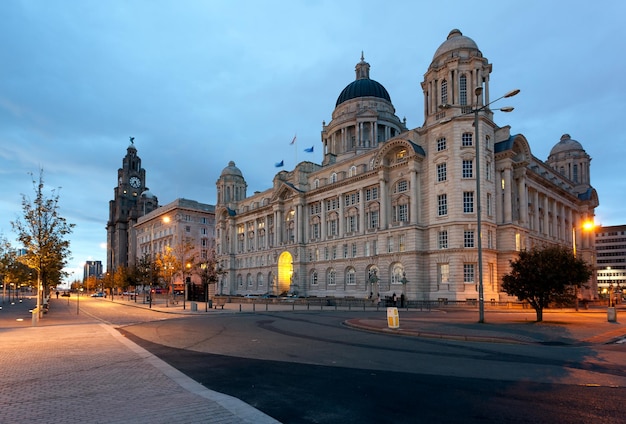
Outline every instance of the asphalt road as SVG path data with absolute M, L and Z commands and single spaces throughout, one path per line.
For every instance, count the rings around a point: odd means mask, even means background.
M 625 355 L 623 346 L 543 346 L 475 343 L 402 337 L 357 331 L 341 325 L 345 319 L 360 316 L 364 312 L 291 312 L 227 313 L 193 317 L 158 313 L 98 300 L 81 302 L 81 312 L 121 327 L 120 331 L 132 340 L 210 389 L 237 397 L 284 423 L 479 423 L 492 422 L 523 423 L 626 423 L 626 386 Z

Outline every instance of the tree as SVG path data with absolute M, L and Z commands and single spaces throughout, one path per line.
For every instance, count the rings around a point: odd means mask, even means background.
M 225 271 L 221 268 L 217 259 L 215 249 L 211 249 L 208 256 L 199 263 L 196 269 L 202 283 L 206 287 L 207 293 L 207 298 L 209 295 L 209 285 L 217 283 L 220 275 L 225 274 Z M 215 287 L 212 293 L 216 292 Z
M 38 299 L 37 303 L 38 309 L 41 314 L 41 298 L 44 291 L 51 283 L 57 284 L 66 274 L 63 270 L 71 253 L 69 249 L 70 243 L 66 238 L 72 231 L 74 224 L 67 223 L 66 219 L 59 214 L 59 195 L 54 189 L 48 198 L 44 192 L 43 169 L 40 169 L 38 181 L 31 174 L 34 191 L 36 196 L 32 202 L 26 195 L 22 194 L 22 201 L 23 217 L 11 222 L 13 229 L 16 233 L 20 242 L 26 250 L 26 254 L 19 257 L 18 260 L 37 272 Z
M 31 270 L 24 264 L 18 261 L 17 253 L 8 240 L 2 235 L 0 235 L 0 282 L 2 283 L 3 297 L 3 303 L 5 300 L 6 288 L 12 284 L 17 288 L 31 284 L 30 278 Z
M 551 246 L 521 251 L 518 258 L 511 262 L 511 272 L 503 277 L 502 288 L 507 294 L 517 296 L 519 300 L 526 301 L 536 310 L 537 322 L 543 321 L 543 309 L 551 304 L 560 305 L 570 304 L 576 299 L 577 289 L 591 277 L 592 271 L 589 265 L 582 259 L 575 257 L 570 249 L 560 246 Z
M 93 275 L 89 275 L 85 280 L 84 283 L 84 287 L 88 293 L 95 291 L 96 288 L 98 283 L 97 277 Z

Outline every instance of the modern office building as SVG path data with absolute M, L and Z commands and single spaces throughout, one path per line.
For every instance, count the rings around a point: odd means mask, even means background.
M 102 266 L 102 261 L 86 261 L 84 267 L 83 278 L 83 282 L 87 280 L 90 277 L 94 277 L 98 279 L 102 278 L 103 271 Z
M 131 137 L 127 152 L 117 173 L 117 185 L 114 189 L 114 199 L 109 202 L 109 218 L 107 224 L 107 272 L 114 271 L 120 266 L 131 267 L 135 265 L 136 237 L 134 233 L 134 226 L 138 218 L 158 207 L 158 199 L 148 189 L 146 182 L 146 171 L 141 165 L 141 159 L 137 154 L 137 150 L 134 144 L 134 138 Z
M 595 263 L 596 267 L 598 291 L 602 297 L 608 297 L 610 292 L 617 293 L 619 292 L 626 293 L 626 225 L 621 225 L 617 226 L 601 226 L 597 228 L 595 233 L 596 255 L 596 259 Z
M 138 218 L 134 228 L 136 250 L 133 255 L 138 259 L 147 256 L 154 259 L 160 254 L 164 254 L 169 249 L 180 263 L 189 263 L 200 264 L 209 258 L 215 246 L 215 206 L 201 203 L 193 200 L 179 198 Z M 183 285 L 183 275 L 175 272 L 172 276 L 172 287 L 181 289 Z M 200 284 L 200 276 L 194 272 L 190 272 L 186 275 L 192 284 Z
M 595 237 L 582 231 L 582 222 L 593 217 L 599 200 L 590 178 L 590 158 L 579 142 L 564 134 L 556 143 L 545 162 L 533 156 L 527 138 L 494 121 L 495 102 L 500 94 L 490 92 L 492 66 L 472 39 L 454 29 L 437 49 L 422 81 L 424 120 L 422 127 L 407 129 L 405 121 L 398 118 L 389 93 L 382 84 L 370 78 L 370 65 L 362 57 L 355 67 L 356 77 L 338 96 L 330 122 L 322 124 L 323 163 L 301 162 L 292 170 L 277 172 L 269 189 L 247 196 L 247 184 L 241 170 L 231 161 L 217 180 L 216 233 L 218 258 L 225 271 L 219 289 L 227 294 L 263 293 L 362 298 L 404 294 L 408 300 L 470 300 L 479 298 L 479 281 L 483 282 L 485 300 L 509 299 L 500 289 L 501 279 L 519 250 L 545 244 L 576 245 L 578 254 L 592 258 Z M 589 299 L 597 295 L 594 287 L 583 295 Z

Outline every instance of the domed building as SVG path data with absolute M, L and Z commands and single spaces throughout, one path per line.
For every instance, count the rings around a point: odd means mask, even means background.
M 421 83 L 424 101 L 424 125 L 411 129 L 397 115 L 389 93 L 382 84 L 370 78 L 370 66 L 362 55 L 355 68 L 356 78 L 340 92 L 329 122 L 322 125 L 323 163 L 301 162 L 291 171 L 279 171 L 269 189 L 247 196 L 244 175 L 231 161 L 217 181 L 216 230 L 217 254 L 225 273 L 218 289 L 221 294 L 296 294 L 302 296 L 373 299 L 396 296 L 410 302 L 429 300 L 471 301 L 480 298 L 480 280 L 486 301 L 511 300 L 501 290 L 501 277 L 509 271 L 509 262 L 520 250 L 543 244 L 576 245 L 578 254 L 591 257 L 594 237 L 579 230 L 582 222 L 593 217 L 599 198 L 590 184 L 589 157 L 577 141 L 562 138 L 544 163 L 533 155 L 525 137 L 495 123 L 489 89 L 492 67 L 473 40 L 455 28 L 437 49 Z M 590 299 L 596 294 L 593 288 L 583 294 Z

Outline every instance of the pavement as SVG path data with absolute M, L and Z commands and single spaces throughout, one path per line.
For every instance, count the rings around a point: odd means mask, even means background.
M 76 302 L 69 303 L 62 298 L 51 300 L 50 311 L 34 326 L 25 320 L 12 327 L 0 327 L 0 423 L 44 422 L 49 423 L 169 423 L 277 423 L 279 422 L 236 398 L 209 390 L 121 335 L 112 325 L 104 324 L 84 314 L 76 315 Z
M 51 299 L 51 310 L 34 326 L 27 322 L 0 328 L 0 367 L 2 378 L 0 389 L 0 423 L 37 422 L 60 423 L 278 423 L 274 419 L 236 398 L 207 389 L 123 336 L 112 325 L 103 323 L 85 314 L 77 315 L 75 303 L 61 299 Z M 484 324 L 467 317 L 478 315 L 476 310 L 415 310 L 374 308 L 352 314 L 345 307 L 348 317 L 343 324 L 359 330 L 380 332 L 394 335 L 446 339 L 455 341 L 560 345 L 621 344 L 626 348 L 626 307 L 619 305 L 616 322 L 608 322 L 606 308 L 591 308 L 587 310 L 544 310 L 544 321 L 536 324 L 534 311 L 486 309 Z M 175 305 L 153 304 L 151 309 L 168 314 L 208 314 L 265 311 L 266 305 L 226 304 L 224 309 L 208 309 L 204 303 L 179 303 Z M 151 308 L 143 302 L 119 298 L 115 302 L 131 307 Z M 306 306 L 271 304 L 271 310 L 295 310 Z

